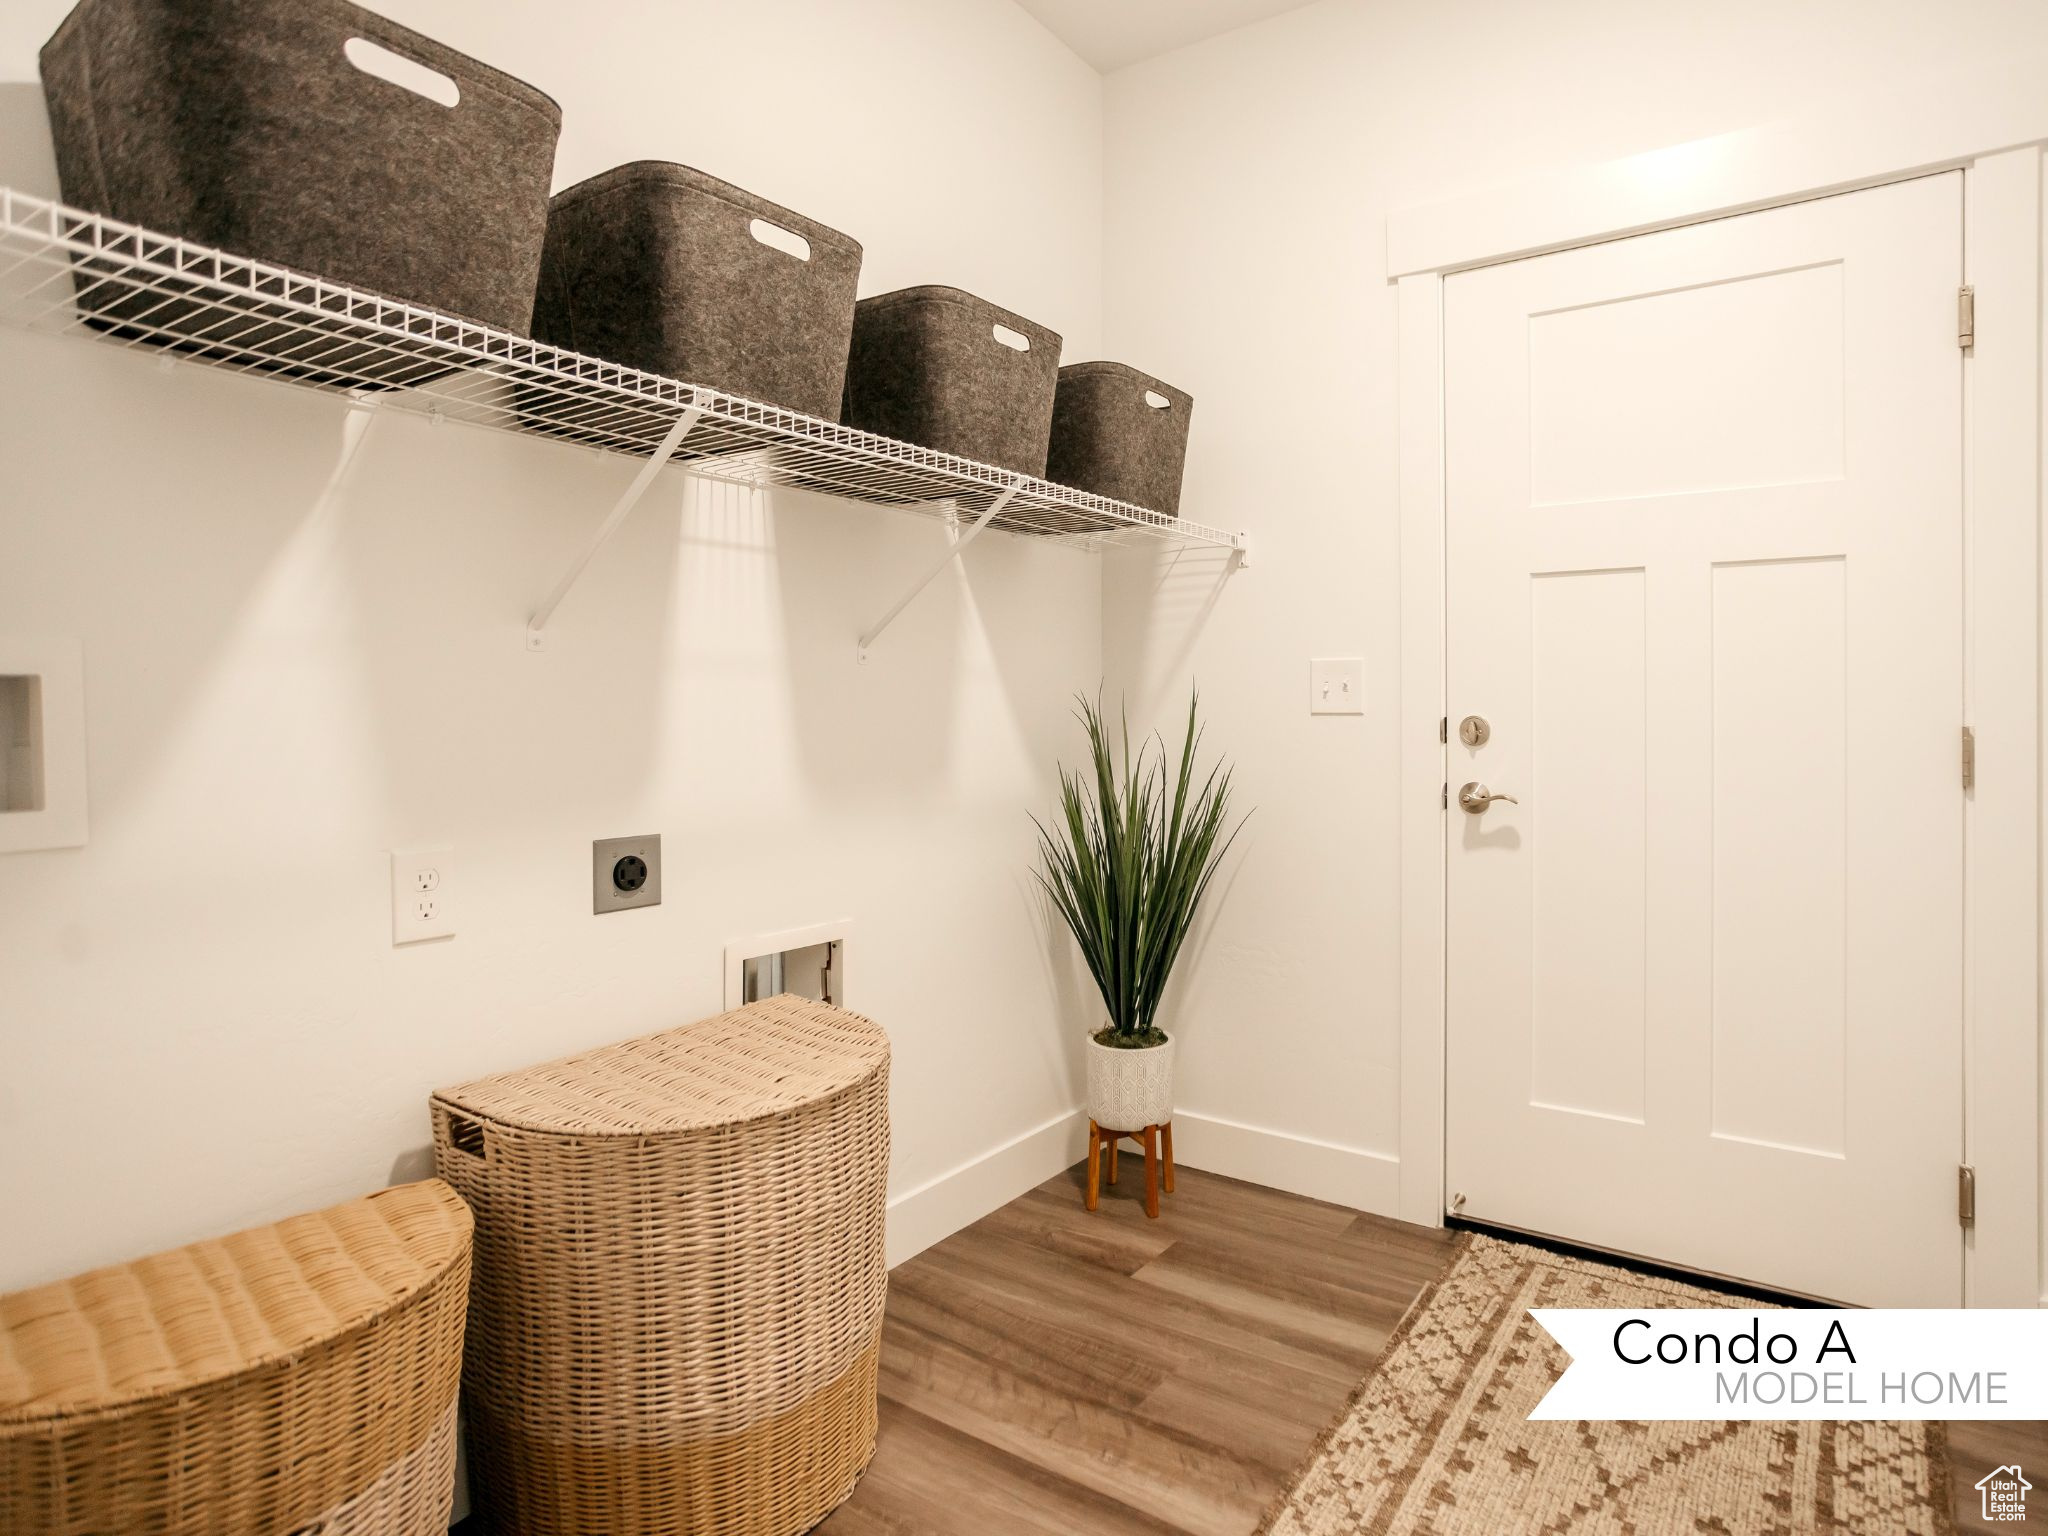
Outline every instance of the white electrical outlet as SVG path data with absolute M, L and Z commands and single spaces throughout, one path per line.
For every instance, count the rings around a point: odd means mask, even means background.
M 1364 662 L 1362 658 L 1318 658 L 1311 662 L 1311 713 L 1317 715 L 1355 715 L 1364 713 Z
M 453 936 L 456 931 L 450 902 L 452 849 L 444 847 L 393 852 L 391 864 L 393 943 L 399 945 Z

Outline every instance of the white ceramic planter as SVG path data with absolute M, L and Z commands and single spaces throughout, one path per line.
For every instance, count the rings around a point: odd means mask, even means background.
M 1122 1049 L 1098 1045 L 1091 1034 L 1086 1040 L 1089 1114 L 1100 1128 L 1131 1132 L 1148 1125 L 1169 1123 L 1172 1116 L 1175 1043 L 1170 1036 L 1164 1044 L 1144 1049 Z

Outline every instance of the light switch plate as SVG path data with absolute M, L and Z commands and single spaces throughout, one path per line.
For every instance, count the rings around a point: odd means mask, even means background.
M 452 904 L 453 849 L 447 847 L 394 851 L 391 861 L 393 942 L 397 946 L 453 936 L 456 931 Z
M 1317 715 L 1358 715 L 1364 712 L 1364 660 L 1360 658 L 1317 658 L 1311 662 L 1311 713 Z
M 658 834 L 597 840 L 593 844 L 593 913 L 600 914 L 661 904 L 661 840 Z

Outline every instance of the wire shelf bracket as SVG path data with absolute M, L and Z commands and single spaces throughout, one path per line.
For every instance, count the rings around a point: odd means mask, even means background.
M 630 484 L 604 518 L 579 555 L 528 620 L 525 645 L 529 651 L 545 650 L 545 626 L 594 558 L 599 553 L 702 418 L 703 407 L 693 404 L 681 413 Z
M 959 560 L 966 548 L 1014 498 L 1028 482 L 1028 477 L 1019 476 L 997 495 L 971 525 L 957 535 L 947 550 L 926 571 L 857 641 L 858 657 L 863 664 L 867 659 L 870 649 L 879 637 L 922 591 L 950 565 Z

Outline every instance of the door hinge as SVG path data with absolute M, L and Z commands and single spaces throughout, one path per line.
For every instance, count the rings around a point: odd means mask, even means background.
M 1973 728 L 1964 725 L 1961 730 L 1961 742 L 1960 763 L 1962 788 L 1966 791 L 1974 791 L 1976 775 L 1976 747 Z
M 1441 795 L 1441 809 L 1448 810 L 1448 785 L 1447 782 L 1442 786 Z
M 1976 1202 L 1975 1169 L 1969 1165 L 1960 1165 L 1958 1169 L 1957 1210 L 1959 1225 L 1965 1228 L 1973 1228 L 1976 1222 Z
M 1448 721 L 1447 716 L 1440 718 L 1440 726 L 1439 739 L 1441 744 L 1447 744 L 1448 740 Z
M 1974 287 L 1965 285 L 1958 289 L 1957 300 L 1957 337 L 1959 348 L 1972 348 L 1975 340 L 1974 309 Z

